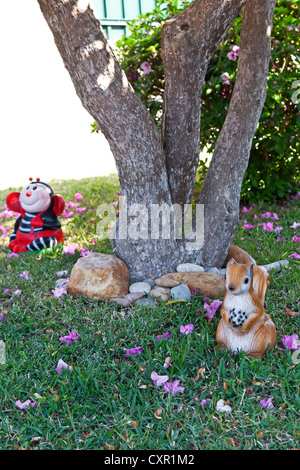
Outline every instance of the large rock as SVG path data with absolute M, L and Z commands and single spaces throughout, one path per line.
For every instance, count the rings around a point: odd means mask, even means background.
M 177 286 L 181 284 L 185 284 L 189 287 L 190 291 L 194 292 L 197 290 L 202 294 L 211 297 L 223 297 L 225 294 L 225 286 L 224 277 L 218 274 L 203 272 L 178 272 L 167 274 L 155 280 L 156 284 L 163 287 L 172 287 Z
M 285 267 L 289 265 L 289 261 L 287 260 L 279 260 L 279 261 L 264 265 L 262 266 L 269 272 L 274 269 L 276 269 L 276 272 L 280 272 L 282 270 L 282 266 Z
M 128 293 L 130 273 L 125 263 L 115 256 L 98 253 L 94 253 L 85 257 L 79 258 L 72 270 L 67 287 L 67 291 L 71 294 L 79 295 L 83 295 L 89 299 L 107 301 L 113 298 L 123 297 Z

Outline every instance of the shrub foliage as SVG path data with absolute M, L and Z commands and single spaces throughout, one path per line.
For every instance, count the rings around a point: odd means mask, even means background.
M 300 64 L 299 51 L 299 36 L 300 30 L 297 19 L 299 15 L 299 1 L 278 0 L 275 11 L 272 35 L 272 50 L 266 100 L 252 146 L 249 164 L 242 187 L 242 199 L 252 202 L 281 198 L 288 192 L 295 191 L 299 182 L 299 163 L 300 83 L 297 79 Z M 161 55 L 161 39 L 162 23 L 188 6 L 191 0 L 158 0 L 156 8 L 151 12 L 140 16 L 129 23 L 130 35 L 117 42 L 117 54 L 131 84 L 149 110 L 159 127 L 161 121 L 164 87 L 164 73 Z M 228 109 L 236 77 L 238 58 L 233 52 L 238 50 L 239 38 L 242 19 L 242 14 L 236 19 L 225 40 L 220 46 L 210 62 L 202 95 L 202 123 L 200 136 L 202 149 L 212 153 Z M 198 184 L 200 184 L 207 168 L 207 160 L 202 158 L 199 163 Z

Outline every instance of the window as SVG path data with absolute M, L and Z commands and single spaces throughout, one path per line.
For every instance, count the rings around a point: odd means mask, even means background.
M 99 19 L 108 39 L 112 41 L 115 41 L 121 38 L 123 34 L 128 34 L 128 29 L 126 26 L 126 22 L 133 19 L 143 13 L 143 14 L 153 10 L 156 5 L 156 0 L 94 0 L 92 1 L 98 19 Z

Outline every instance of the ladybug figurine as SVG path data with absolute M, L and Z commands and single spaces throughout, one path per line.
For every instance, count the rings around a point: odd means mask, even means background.
M 15 223 L 14 230 L 10 237 L 9 249 L 13 252 L 17 253 L 21 252 L 38 251 L 47 248 L 55 247 L 59 243 L 63 241 L 63 234 L 58 216 L 62 214 L 65 203 L 63 197 L 59 195 L 54 195 L 51 186 L 37 178 L 35 182 L 30 178 L 30 183 L 21 192 L 12 192 L 7 196 L 6 201 L 8 209 L 21 214 L 17 219 Z

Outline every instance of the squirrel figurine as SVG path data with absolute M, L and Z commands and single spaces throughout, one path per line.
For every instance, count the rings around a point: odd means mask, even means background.
M 245 351 L 247 355 L 256 358 L 262 358 L 265 353 L 268 346 L 270 350 L 274 347 L 276 339 L 276 329 L 274 324 L 269 315 L 265 314 L 264 307 L 265 294 L 269 285 L 269 274 L 265 268 L 261 266 L 256 266 L 250 262 L 243 264 L 237 263 L 233 258 L 227 263 L 225 276 L 226 292 L 221 311 L 222 318 L 219 323 L 217 328 L 216 335 L 217 347 L 224 345 L 226 349 L 230 350 L 234 352 L 241 350 Z
M 17 219 L 15 223 L 14 230 L 10 237 L 9 249 L 13 252 L 17 253 L 21 252 L 38 251 L 47 248 L 54 247 L 59 243 L 63 241 L 63 234 L 58 217 L 63 211 L 65 203 L 63 197 L 59 195 L 54 195 L 51 186 L 43 182 L 38 177 L 35 182 L 31 177 L 30 182 L 21 192 L 12 192 L 7 196 L 6 201 L 8 209 L 21 214 Z

